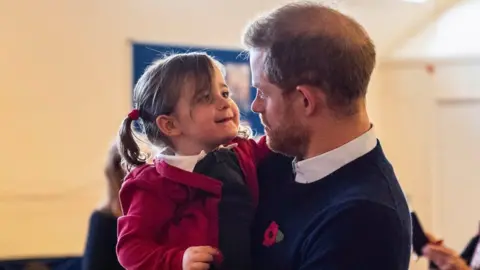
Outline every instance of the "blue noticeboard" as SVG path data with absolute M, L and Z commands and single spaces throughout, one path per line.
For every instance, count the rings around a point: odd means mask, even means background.
M 214 49 L 198 47 L 174 46 L 169 45 L 149 44 L 133 43 L 133 70 L 134 86 L 148 65 L 165 54 L 199 51 L 205 52 L 221 62 L 225 65 L 227 76 L 227 84 L 231 87 L 231 91 L 234 93 L 233 98 L 239 106 L 242 118 L 241 120 L 247 122 L 253 130 L 255 135 L 259 135 L 263 134 L 263 128 L 260 122 L 258 115 L 250 111 L 250 105 L 254 98 L 255 94 L 255 89 L 250 87 L 251 78 L 248 58 L 239 50 Z

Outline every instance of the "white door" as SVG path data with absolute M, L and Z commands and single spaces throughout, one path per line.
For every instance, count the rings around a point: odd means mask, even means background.
M 445 240 L 445 244 L 461 252 L 471 237 L 479 231 L 480 212 L 480 100 L 461 101 L 439 101 L 437 108 L 437 130 L 436 139 L 434 175 L 435 175 L 434 202 L 435 215 L 440 235 Z

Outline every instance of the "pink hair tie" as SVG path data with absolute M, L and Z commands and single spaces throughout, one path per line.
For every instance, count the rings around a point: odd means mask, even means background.
M 130 118 L 132 120 L 138 120 L 140 115 L 140 113 L 138 109 L 134 109 L 128 114 L 128 118 Z

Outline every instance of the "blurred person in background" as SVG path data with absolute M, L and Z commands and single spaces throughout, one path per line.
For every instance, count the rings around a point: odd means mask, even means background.
M 119 263 L 116 255 L 117 231 L 117 219 L 122 213 L 119 202 L 118 195 L 122 181 L 125 176 L 125 172 L 121 165 L 121 158 L 116 144 L 113 144 L 109 151 L 107 161 L 105 168 L 105 175 L 107 182 L 107 200 L 97 209 L 93 212 L 90 218 L 88 235 L 83 259 L 82 270 L 110 270 L 123 269 Z

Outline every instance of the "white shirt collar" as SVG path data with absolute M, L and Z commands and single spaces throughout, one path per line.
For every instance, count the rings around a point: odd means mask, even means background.
M 205 157 L 206 153 L 202 150 L 199 154 L 195 155 L 187 156 L 173 155 L 163 154 L 159 154 L 157 155 L 157 159 L 165 161 L 166 163 L 170 165 L 192 173 L 194 168 L 198 162 L 199 161 Z
M 371 129 L 353 140 L 337 148 L 323 154 L 304 160 L 297 162 L 295 160 L 293 165 L 296 173 L 295 182 L 307 184 L 324 178 L 347 164 L 364 155 L 374 149 L 377 144 L 377 140 L 373 126 Z
M 188 156 L 176 155 L 170 155 L 166 153 L 169 153 L 168 148 L 167 151 L 165 151 L 156 155 L 157 160 L 162 160 L 166 162 L 166 163 L 170 165 L 181 169 L 185 171 L 192 172 L 193 172 L 194 168 L 198 162 L 199 161 L 203 159 L 207 154 L 205 151 L 201 151 L 199 154 L 195 155 Z M 231 145 L 224 146 L 222 145 L 218 147 L 220 148 L 224 148 L 231 149 L 237 145 L 238 144 L 229 144 Z

